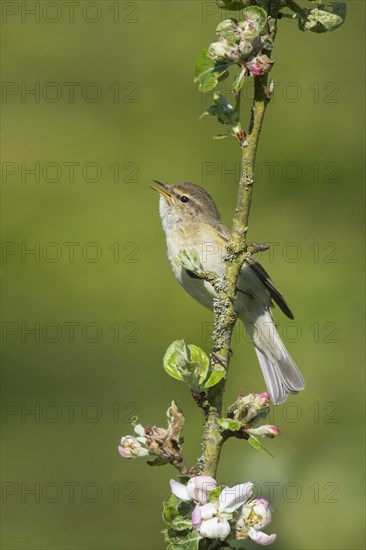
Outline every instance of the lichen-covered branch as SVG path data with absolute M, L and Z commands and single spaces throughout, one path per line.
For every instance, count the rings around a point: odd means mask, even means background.
M 226 266 L 225 280 L 220 289 L 215 288 L 219 297 L 215 300 L 214 309 L 215 318 L 214 343 L 212 351 L 212 360 L 218 366 L 228 369 L 231 355 L 230 346 L 233 331 L 237 317 L 234 308 L 237 281 L 247 252 L 247 238 L 248 226 L 254 180 L 254 173 L 256 154 L 267 104 L 269 100 L 267 86 L 268 74 L 254 77 L 254 94 L 249 131 L 246 138 L 246 144 L 242 150 L 242 160 L 237 202 L 232 229 L 225 258 Z M 215 477 L 222 446 L 224 441 L 218 422 L 222 412 L 222 406 L 225 384 L 225 378 L 208 392 L 202 454 L 199 465 L 202 473 Z M 269 3 L 269 16 L 271 23 L 271 37 L 273 42 L 275 37 L 279 4 L 276 0 Z

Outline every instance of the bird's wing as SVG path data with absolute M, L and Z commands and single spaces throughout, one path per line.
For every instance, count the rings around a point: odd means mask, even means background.
M 253 258 L 248 256 L 245 261 L 253 270 L 259 278 L 267 288 L 274 302 L 278 305 L 285 315 L 291 319 L 294 319 L 293 313 L 291 311 L 285 300 L 277 288 L 274 284 L 269 275 L 260 263 Z M 230 234 L 228 229 L 224 224 L 220 224 L 217 228 L 219 234 L 223 241 L 227 244 Z
M 247 257 L 245 261 L 255 272 L 259 278 L 265 285 L 269 291 L 272 299 L 278 305 L 285 315 L 291 319 L 294 319 L 294 316 L 282 295 L 274 284 L 270 277 L 266 271 L 260 263 L 253 258 Z
M 216 227 L 219 237 L 221 237 L 224 243 L 227 244 L 228 241 L 230 236 L 230 232 L 229 229 L 223 224 L 221 223 L 216 226 Z

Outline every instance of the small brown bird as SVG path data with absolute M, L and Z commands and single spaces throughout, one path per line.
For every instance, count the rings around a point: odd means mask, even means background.
M 160 215 L 166 236 L 168 257 L 175 277 L 187 292 L 201 304 L 212 310 L 215 292 L 211 284 L 183 268 L 177 257 L 184 248 L 195 251 L 198 256 L 205 271 L 216 272 L 220 277 L 225 271 L 224 257 L 230 232 L 222 222 L 214 200 L 203 188 L 188 182 L 167 185 L 155 180 L 159 187 L 155 188 L 160 194 Z M 273 300 L 290 319 L 294 318 L 284 299 L 262 266 L 252 258 L 247 258 L 244 263 L 237 284 L 237 299 L 235 305 L 235 310 L 243 324 L 254 346 L 269 393 L 273 402 L 277 404 L 283 402 L 289 394 L 296 393 L 305 387 L 303 377 L 287 351 L 276 329 L 270 309 Z

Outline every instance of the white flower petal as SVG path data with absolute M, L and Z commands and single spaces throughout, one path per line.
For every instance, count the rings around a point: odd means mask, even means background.
M 140 457 L 147 456 L 149 455 L 149 451 L 146 449 L 142 447 L 137 451 L 136 452 L 136 456 Z
M 202 521 L 199 531 L 202 536 L 213 539 L 220 538 L 218 539 L 224 540 L 229 534 L 231 529 L 229 523 L 225 520 L 221 521 L 216 517 L 214 518 Z
M 123 446 L 119 445 L 118 448 L 118 450 L 120 454 L 123 458 L 127 458 L 129 459 L 133 458 L 131 448 L 124 448 Z
M 244 519 L 244 520 L 248 520 L 249 517 L 252 512 L 252 507 L 249 503 L 248 505 L 244 505 L 242 509 L 242 515 Z
M 122 436 L 121 441 L 120 440 L 121 445 L 130 446 L 137 440 L 132 436 L 126 435 L 128 436 Z
M 258 544 L 263 545 L 267 545 L 271 544 L 275 541 L 276 537 L 276 534 L 267 535 L 266 533 L 257 530 L 252 527 L 250 527 L 248 531 L 248 534 L 251 539 Z
M 222 540 L 226 539 L 229 534 L 231 530 L 231 528 L 229 522 L 226 520 L 222 520 L 218 522 L 218 526 L 219 538 Z
M 192 500 L 198 500 L 201 504 L 207 502 L 207 496 L 211 490 L 215 488 L 217 484 L 213 477 L 207 476 L 197 476 L 191 479 L 190 479 L 187 485 L 187 490 L 188 494 Z
M 218 512 L 217 507 L 214 503 L 208 503 L 201 506 L 200 507 L 201 518 L 205 520 L 210 519 Z
M 231 513 L 241 506 L 253 493 L 253 485 L 250 481 L 246 483 L 237 485 L 231 488 L 224 488 L 219 497 L 219 511 Z
M 201 507 L 198 505 L 196 505 L 192 513 L 192 528 L 198 530 L 201 523 Z
M 216 517 L 217 518 L 213 518 L 206 520 L 202 521 L 199 531 L 199 532 L 203 537 L 212 538 L 218 538 L 217 532 L 218 530 L 217 526 L 218 524 L 218 518 Z
M 267 515 L 267 508 L 264 503 L 260 502 L 253 501 L 253 509 L 255 513 L 255 514 L 263 516 Z
M 254 514 L 260 518 L 262 518 L 260 522 L 257 526 L 258 530 L 265 527 L 271 523 L 271 514 L 270 510 L 268 506 L 268 502 L 264 501 L 263 503 L 263 499 L 258 499 L 258 503 L 254 503 L 253 510 Z
M 145 428 L 140 424 L 136 424 L 134 428 L 135 433 L 140 436 L 145 436 Z
M 190 496 L 188 495 L 186 486 L 174 480 L 170 480 L 170 484 L 172 493 L 180 499 L 183 500 L 187 500 L 185 501 L 191 500 Z

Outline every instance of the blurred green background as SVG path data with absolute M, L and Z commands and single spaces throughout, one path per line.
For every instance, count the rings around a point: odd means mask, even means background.
M 211 136 L 222 131 L 213 119 L 197 120 L 208 104 L 193 84 L 192 69 L 197 53 L 213 39 L 215 26 L 222 18 L 214 2 L 176 1 L 103 2 L 2 2 L 2 116 L 3 280 L 2 325 L 3 356 L 2 477 L 2 549 L 7 550 L 156 550 L 162 548 L 161 500 L 169 496 L 169 479 L 176 476 L 171 467 L 151 469 L 142 460 L 123 461 L 116 451 L 121 435 L 131 433 L 130 418 L 137 413 L 142 424 L 165 425 L 165 412 L 173 397 L 186 414 L 185 453 L 188 463 L 199 455 L 203 420 L 185 387 L 167 376 L 162 368 L 162 356 L 172 340 L 180 338 L 210 350 L 211 314 L 188 297 L 171 276 L 157 208 L 158 198 L 148 187 L 152 179 L 191 181 L 204 185 L 217 201 L 224 221 L 230 225 L 236 198 L 239 151 L 233 140 L 213 141 Z M 295 312 L 295 324 L 276 311 L 279 330 L 306 378 L 307 390 L 272 411 L 271 421 L 279 425 L 284 435 L 268 444 L 276 459 L 261 455 L 242 441 L 230 440 L 224 448 L 217 478 L 229 485 L 248 480 L 256 482 L 258 492 L 273 502 L 273 523 L 267 531 L 279 534 L 273 549 L 364 549 L 363 466 L 364 411 L 363 218 L 363 75 L 364 4 L 351 0 L 345 27 L 327 35 L 301 34 L 294 23 L 281 22 L 274 53 L 275 98 L 268 109 L 258 154 L 257 178 L 250 223 L 250 239 L 274 244 L 261 260 Z M 225 400 L 230 405 L 242 386 L 246 392 L 265 390 L 252 347 L 237 333 Z M 246 127 L 250 105 L 247 100 L 242 111 Z

